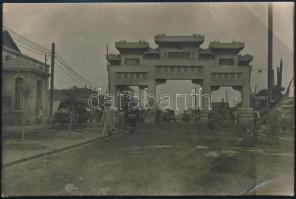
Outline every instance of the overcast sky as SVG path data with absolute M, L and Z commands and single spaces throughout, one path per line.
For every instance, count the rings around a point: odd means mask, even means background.
M 45 47 L 50 48 L 51 42 L 55 42 L 57 51 L 79 74 L 95 83 L 100 87 L 107 88 L 107 76 L 105 56 L 106 52 L 106 44 L 110 45 L 109 52 L 117 53 L 114 47 L 114 42 L 120 40 L 136 41 L 141 40 L 146 40 L 150 42 L 150 46 L 155 47 L 153 36 L 159 33 L 165 33 L 169 35 L 183 35 L 197 33 L 205 35 L 205 41 L 202 47 L 206 48 L 210 42 L 218 40 L 223 42 L 240 41 L 245 42 L 245 47 L 241 54 L 250 54 L 254 56 L 252 64 L 254 69 L 267 67 L 267 3 L 137 3 L 65 4 L 4 4 L 4 24 L 18 33 L 36 42 Z M 273 58 L 274 68 L 278 65 L 281 57 L 284 63 L 283 74 L 283 85 L 287 86 L 293 75 L 293 21 L 294 7 L 293 3 L 274 3 L 274 45 Z M 66 88 L 76 83 L 57 67 L 55 87 L 60 88 Z M 252 80 L 251 84 L 252 90 L 256 82 L 262 88 L 266 87 L 266 72 L 259 74 L 252 72 Z M 169 86 L 165 89 L 173 88 L 176 86 Z

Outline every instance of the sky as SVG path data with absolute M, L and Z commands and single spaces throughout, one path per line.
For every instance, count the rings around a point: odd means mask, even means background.
M 171 35 L 190 35 L 197 33 L 205 36 L 205 40 L 201 47 L 206 48 L 211 41 L 219 41 L 224 42 L 241 41 L 245 43 L 245 47 L 240 54 L 252 54 L 255 59 L 251 62 L 253 69 L 251 80 L 251 87 L 253 91 L 256 83 L 260 89 L 266 88 L 267 82 L 267 75 L 266 70 L 258 74 L 256 68 L 267 68 L 267 3 L 87 3 L 65 4 L 61 3 L 55 4 L 16 4 L 12 3 L 3 5 L 3 19 L 4 25 L 12 29 L 19 34 L 47 48 L 51 48 L 51 43 L 55 42 L 57 51 L 74 70 L 82 76 L 93 82 L 104 90 L 107 86 L 107 73 L 105 56 L 107 43 L 111 53 L 117 53 L 113 43 L 119 40 L 135 41 L 144 40 L 150 42 L 150 47 L 155 47 L 153 38 L 155 34 L 164 33 Z M 294 42 L 293 38 L 294 2 L 284 3 L 273 3 L 273 24 L 274 28 L 273 47 L 273 67 L 276 68 L 279 64 L 281 57 L 283 60 L 283 86 L 287 86 L 293 75 Z M 55 88 L 68 88 L 74 84 L 79 85 L 70 78 L 60 69 L 56 66 L 55 83 Z M 163 86 L 157 90 L 171 90 L 177 88 L 190 90 L 187 83 L 173 82 Z M 30 55 L 28 51 L 22 51 Z M 39 60 L 45 60 L 42 56 Z

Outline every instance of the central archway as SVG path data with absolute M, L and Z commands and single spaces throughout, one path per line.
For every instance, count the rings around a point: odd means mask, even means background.
M 193 109 L 198 102 L 196 101 L 197 99 L 193 97 L 193 93 L 196 88 L 197 91 L 200 87 L 200 85 L 193 84 L 191 80 L 167 80 L 166 83 L 158 85 L 156 88 L 156 92 L 157 98 L 159 103 L 158 103 L 160 109 L 164 109 L 168 107 L 168 103 L 161 103 L 159 102 L 164 102 L 161 100 L 168 100 L 169 98 L 170 104 L 170 108 L 174 110 L 177 114 L 179 114 L 189 109 Z
M 218 90 L 215 90 L 211 92 L 211 98 L 213 103 L 218 102 L 224 102 L 228 103 L 229 107 L 234 107 L 240 104 L 241 102 L 241 92 L 240 92 L 236 90 L 231 87 L 220 86 Z

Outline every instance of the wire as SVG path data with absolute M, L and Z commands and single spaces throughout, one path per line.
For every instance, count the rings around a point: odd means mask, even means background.
M 63 65 L 71 74 L 81 81 L 85 83 L 86 83 L 88 82 L 81 77 L 82 76 L 77 75 L 75 71 L 71 68 L 63 63 L 60 59 L 58 59 L 56 60 L 60 62 L 59 63 Z
M 44 55 L 43 56 L 47 54 L 42 53 L 39 51 L 33 49 L 29 47 L 27 47 L 27 46 L 20 43 L 18 43 L 18 47 L 19 46 L 30 51 L 40 55 Z
M 40 45 L 20 35 L 11 29 L 5 26 L 2 27 L 7 30 L 11 35 L 15 35 L 13 36 L 20 38 L 18 39 L 25 41 L 23 42 L 28 42 L 26 43 L 33 45 L 31 46 L 35 46 L 35 47 L 40 49 L 40 50 L 45 52 L 48 53 L 50 52 L 50 50 L 44 47 L 43 47 Z
M 19 45 L 24 48 L 40 55 L 51 55 L 51 50 L 48 49 L 20 35 L 11 29 L 5 26 L 2 27 L 7 30 L 10 34 L 10 35 L 18 44 Z M 55 59 L 62 65 L 58 65 L 61 69 L 73 79 L 76 81 L 80 81 L 81 82 L 85 85 L 91 86 L 95 86 L 96 84 L 88 80 L 77 73 L 70 65 L 66 63 L 64 59 L 56 52 Z
M 15 41 L 22 44 L 27 46 L 28 47 L 38 51 L 44 54 L 45 54 L 49 55 L 50 53 L 51 52 L 46 52 L 29 44 L 28 43 L 23 41 L 23 40 L 13 36 L 11 36 L 14 40 Z
M 82 83 L 82 85 L 84 85 L 86 84 L 83 84 L 84 83 L 79 80 L 75 78 L 75 77 L 68 73 L 66 69 L 61 65 L 59 64 L 56 65 L 66 74 L 71 78 L 77 82 L 77 83 L 81 84 Z
M 62 57 L 58 54 L 56 52 L 56 59 L 68 69 L 71 73 L 82 81 L 89 85 L 94 85 L 92 86 L 97 85 L 92 82 L 86 79 L 80 75 L 76 72 L 75 71 L 70 65 L 66 63 Z
M 57 63 L 56 65 L 67 75 L 72 79 L 78 83 L 82 85 L 86 85 L 85 82 L 80 79 L 71 73 L 72 72 L 68 70 L 61 62 L 57 62 Z

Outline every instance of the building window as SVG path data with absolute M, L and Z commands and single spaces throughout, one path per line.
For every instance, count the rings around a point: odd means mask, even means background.
M 22 95 L 23 91 L 24 79 L 19 77 L 15 79 L 15 109 L 23 109 L 23 93 Z
M 224 59 L 219 59 L 219 64 L 222 65 L 234 65 L 234 59 L 228 58 L 222 58 Z
M 190 59 L 191 57 L 191 52 L 168 52 L 168 58 L 183 59 Z
M 139 65 L 140 63 L 140 59 L 138 58 L 126 58 L 125 60 L 125 64 L 128 65 Z

